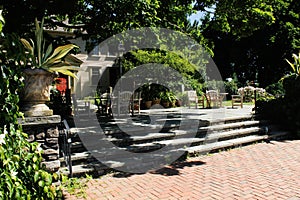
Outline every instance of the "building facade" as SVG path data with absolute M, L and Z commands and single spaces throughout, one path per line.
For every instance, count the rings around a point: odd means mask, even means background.
M 56 30 L 55 31 L 50 30 L 46 31 L 53 37 L 62 37 L 67 38 L 70 42 L 79 46 L 79 53 L 74 56 L 83 62 L 82 63 L 77 73 L 78 79 L 73 79 L 72 77 L 68 77 L 68 88 L 71 89 L 71 93 L 75 94 L 76 98 L 81 99 L 88 97 L 94 97 L 97 91 L 101 93 L 108 92 L 111 86 L 115 84 L 116 81 L 119 76 L 119 66 L 115 64 L 117 56 L 118 55 L 110 53 L 108 47 L 104 46 L 96 45 L 91 52 L 87 52 L 86 47 L 86 41 L 81 38 L 74 38 L 74 34 L 68 32 Z

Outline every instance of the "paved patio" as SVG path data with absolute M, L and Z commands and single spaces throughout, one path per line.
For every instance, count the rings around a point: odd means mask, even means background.
M 188 159 L 187 161 L 169 166 L 155 172 L 137 175 L 107 175 L 98 179 L 89 180 L 87 191 L 87 199 L 91 200 L 108 199 L 122 200 L 129 199 L 133 200 L 179 199 L 247 199 L 286 199 L 295 200 L 300 199 L 300 140 L 293 140 L 289 141 L 271 141 L 271 143 L 259 143 L 240 148 L 214 154 Z M 79 198 L 66 194 L 66 199 L 72 200 Z

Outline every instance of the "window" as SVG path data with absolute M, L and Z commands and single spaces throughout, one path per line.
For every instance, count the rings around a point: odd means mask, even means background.
M 91 68 L 91 85 L 98 85 L 98 82 L 100 78 L 100 72 L 99 68 Z

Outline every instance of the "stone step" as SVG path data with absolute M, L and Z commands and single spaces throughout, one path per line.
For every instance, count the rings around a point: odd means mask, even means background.
M 89 164 L 83 164 L 81 165 L 76 165 L 72 166 L 72 175 L 75 176 L 82 176 L 86 174 L 90 174 L 95 172 L 95 168 Z M 70 173 L 67 167 L 61 167 L 60 170 L 60 172 L 66 175 L 69 175 Z
M 208 121 L 199 116 L 199 121 L 198 133 L 196 136 L 190 133 L 196 131 L 191 129 L 191 125 L 198 121 L 192 120 L 186 120 L 180 124 L 181 119 L 175 113 L 173 117 L 158 120 L 157 125 L 143 123 L 137 119 L 133 123 L 126 126 L 124 132 L 117 127 L 117 122 L 105 122 L 106 127 L 102 127 L 107 136 L 105 139 L 120 147 L 112 145 L 111 149 L 104 148 L 99 147 L 98 141 L 90 141 L 96 147 L 93 155 L 86 151 L 83 144 L 78 136 L 79 129 L 72 129 L 72 153 L 73 170 L 74 174 L 94 173 L 95 171 L 100 172 L 109 168 L 98 161 L 93 156 L 98 157 L 99 160 L 104 159 L 110 163 L 109 167 L 120 167 L 130 160 L 129 163 L 132 162 L 132 167 L 139 169 L 141 164 L 150 164 L 154 160 L 160 158 L 161 154 L 154 151 L 161 149 L 166 146 L 171 146 L 165 149 L 169 151 L 180 152 L 184 155 L 187 153 L 191 154 L 200 153 L 206 153 L 220 149 L 228 148 L 263 140 L 270 138 L 285 137 L 282 133 L 266 135 L 268 129 L 261 127 L 262 123 L 253 119 L 252 115 L 227 117 L 225 120 L 215 119 Z M 124 151 L 133 152 L 132 157 L 124 158 Z M 88 134 L 92 137 L 94 133 L 91 130 Z M 141 152 L 145 158 L 139 158 Z M 160 129 L 164 123 L 164 129 Z M 91 127 L 98 131 L 97 127 Z
M 129 151 L 140 152 L 142 148 L 146 151 L 158 149 L 167 144 L 177 143 L 176 141 L 172 141 L 172 137 L 177 136 L 184 137 L 184 135 L 194 130 L 174 130 L 173 132 L 167 133 L 149 133 L 143 136 L 134 136 L 126 137 L 122 139 L 112 138 L 107 138 L 109 142 L 114 142 L 117 146 L 124 147 L 129 146 Z M 201 135 L 208 140 L 214 140 L 231 137 L 235 137 L 239 135 L 244 135 L 261 131 L 260 127 L 254 127 L 246 128 L 244 127 L 259 125 L 259 121 L 246 121 L 242 122 L 236 122 L 228 124 L 221 124 L 215 125 L 208 127 L 200 127 L 201 132 L 210 133 L 207 135 Z M 80 152 L 81 149 L 86 150 L 81 142 L 73 142 L 72 145 L 72 152 Z M 180 139 L 181 143 L 177 145 L 186 143 L 189 144 L 191 139 L 187 138 L 188 139 Z M 234 129 L 236 128 L 245 128 L 243 129 L 239 129 L 221 132 L 215 132 L 217 131 L 221 131 L 229 129 Z M 199 138 L 194 141 L 200 142 L 204 140 Z M 212 133 L 209 132 L 211 129 Z
M 261 128 L 257 127 L 249 127 L 251 128 L 247 128 L 238 130 L 234 130 L 223 132 L 211 134 L 209 135 L 205 138 L 179 138 L 168 140 L 157 141 L 153 142 L 137 144 L 130 145 L 126 147 L 117 147 L 121 150 L 124 151 L 128 151 L 138 153 L 157 150 L 167 145 L 178 146 L 180 146 L 177 148 L 180 148 L 185 145 L 188 146 L 192 146 L 199 145 L 207 143 L 215 142 L 226 139 L 231 138 L 244 136 L 250 134 L 256 134 L 261 131 Z M 113 152 L 114 150 L 103 149 L 99 149 L 97 145 L 96 144 L 95 148 L 98 152 L 102 152 L 103 150 L 103 154 L 106 154 L 108 150 L 109 151 Z M 82 155 L 80 154 L 74 154 L 80 156 Z
M 156 132 L 148 133 L 145 135 L 134 135 L 134 133 L 130 133 L 125 137 L 121 138 L 117 138 L 113 137 L 112 138 L 108 138 L 108 140 L 117 144 L 121 146 L 124 146 L 134 144 L 148 143 L 154 141 L 168 140 L 177 135 L 183 135 L 195 130 L 173 130 L 165 133 L 160 133 Z M 203 133 L 220 131 L 222 130 L 233 129 L 244 128 L 250 126 L 255 126 L 259 125 L 259 121 L 244 121 L 242 122 L 237 122 L 226 124 L 220 124 L 207 127 L 200 127 L 198 131 L 198 135 L 201 136 L 206 136 Z M 80 142 L 75 143 L 72 148 L 76 149 L 76 147 L 82 148 L 82 144 L 80 144 Z M 132 134 L 133 136 L 129 135 Z M 107 136 L 110 137 L 110 135 Z
M 288 132 L 279 131 L 270 135 L 271 136 L 265 135 L 253 135 L 219 142 L 192 147 L 175 150 L 178 151 L 182 151 L 182 152 L 186 151 L 190 154 L 204 154 L 221 149 L 240 146 L 246 144 L 264 140 L 271 138 L 286 136 Z M 72 168 L 74 176 L 82 175 L 88 173 L 93 173 L 102 174 L 106 170 L 110 168 L 104 165 L 99 162 L 95 162 L 87 164 L 73 166 Z M 134 159 L 128 164 L 132 165 L 132 169 L 137 168 L 135 169 L 140 169 L 140 165 L 150 165 L 153 159 L 152 155 L 145 155 L 143 161 L 139 161 Z M 111 167 L 117 168 L 123 166 L 125 161 L 127 158 L 112 156 L 116 159 L 111 160 Z M 90 158 L 90 154 L 87 153 L 82 155 L 81 157 L 85 156 Z M 76 157 L 80 157 L 79 155 Z
M 110 141 L 115 142 L 119 142 L 123 141 L 124 142 L 141 143 L 145 141 L 154 140 L 158 140 L 165 139 L 179 135 L 184 135 L 194 130 L 172 130 L 171 132 L 167 133 L 150 133 L 146 135 L 142 136 L 134 136 L 128 137 L 121 139 L 112 138 Z M 259 125 L 259 121 L 244 121 L 242 122 L 238 122 L 227 124 L 220 124 L 207 127 L 200 127 L 198 131 L 204 132 L 211 131 L 213 132 L 218 131 L 222 131 L 230 129 L 238 129 L 247 127 L 252 126 L 257 126 Z
M 257 126 L 261 123 L 258 121 L 253 120 L 249 120 L 247 121 L 241 121 L 229 123 L 222 124 L 218 124 L 207 127 L 200 127 L 200 131 L 201 130 L 205 129 L 203 130 L 217 131 L 230 129 L 234 129 L 247 127 L 252 126 Z
M 204 143 L 208 143 L 231 139 L 236 137 L 240 137 L 251 134 L 256 134 L 262 131 L 262 129 L 258 127 L 248 127 L 250 128 L 239 129 L 221 132 L 215 133 L 210 134 L 205 137 L 199 138 L 180 138 L 168 140 L 157 141 L 148 143 L 134 144 L 127 147 L 128 151 L 136 152 L 151 151 L 159 149 L 167 145 L 180 146 L 181 144 L 181 146 L 185 145 L 190 146 L 200 145 Z
M 92 160 L 93 159 L 91 155 L 88 151 L 83 151 L 85 152 L 73 153 L 71 155 L 72 165 L 80 165 L 84 163 L 88 162 L 88 160 Z M 59 158 L 61 165 L 65 167 L 66 165 L 65 161 L 63 157 L 62 157 L 60 158 Z
M 253 116 L 249 114 L 250 115 L 240 116 L 236 116 L 226 117 L 225 119 L 221 119 L 215 118 L 217 119 L 212 119 L 209 121 L 209 125 L 211 126 L 221 124 L 226 124 L 238 122 L 245 121 L 251 121 L 253 120 Z
M 251 136 L 247 136 L 240 138 L 233 139 L 217 142 L 191 147 L 186 148 L 180 150 L 185 150 L 190 154 L 201 154 L 208 153 L 215 150 L 233 147 L 239 146 L 248 143 L 252 143 L 254 142 L 263 140 L 268 139 L 269 136 L 267 135 L 249 135 Z
M 269 133 L 269 138 L 267 139 L 274 140 L 279 140 L 286 139 L 290 137 L 290 132 L 288 131 L 278 130 L 274 130 L 276 131 L 271 131 L 270 135 Z
M 137 144 L 131 145 L 127 147 L 120 148 L 120 149 L 130 151 L 139 152 L 143 152 L 143 150 L 155 150 L 167 145 L 175 145 L 173 146 L 180 145 L 191 144 L 195 143 L 204 142 L 208 143 L 211 141 L 219 141 L 224 140 L 224 138 L 241 136 L 249 134 L 256 134 L 262 131 L 262 128 L 256 127 L 249 127 L 251 128 L 247 128 L 238 130 L 233 130 L 225 132 L 215 133 L 209 135 L 205 138 L 179 138 L 171 140 L 165 140 L 147 143 Z M 73 153 L 72 156 L 72 160 L 86 159 L 90 158 L 90 154 L 86 152 L 81 152 L 83 153 Z M 281 132 L 283 131 L 279 132 L 272 133 L 269 137 L 273 139 L 280 136 L 284 136 L 288 134 L 288 132 Z M 105 151 L 105 149 L 102 150 Z
M 91 157 L 90 153 L 87 151 L 83 152 L 77 153 L 72 153 L 71 156 L 72 161 L 82 160 L 83 159 L 87 159 Z M 64 159 L 62 158 L 59 159 L 61 160 L 59 161 L 64 162 Z
M 72 142 L 71 145 L 71 151 L 72 153 L 76 153 L 86 151 L 86 149 L 84 145 L 81 141 L 76 141 L 78 142 Z
M 187 145 L 203 142 L 204 140 L 204 138 L 176 138 L 178 139 L 168 140 L 164 140 L 151 143 L 146 143 L 130 145 L 127 149 L 132 152 L 139 153 L 143 152 L 152 151 L 162 148 L 165 146 L 170 145 L 172 146 Z
M 245 116 L 243 117 L 229 117 L 224 120 L 216 119 L 210 122 L 206 121 L 199 121 L 199 131 L 206 131 L 210 127 L 215 130 L 226 129 L 244 126 L 248 126 L 252 123 L 257 123 L 257 121 L 253 121 L 245 122 L 244 121 L 253 119 L 249 116 Z M 127 134 L 132 135 L 144 135 L 145 131 L 149 130 L 149 128 L 153 132 L 161 132 L 161 125 L 151 124 L 138 123 L 136 122 L 124 127 Z M 167 130 L 172 132 L 173 131 L 180 127 L 181 130 L 186 130 L 190 127 L 190 123 L 194 123 L 193 119 L 190 121 L 185 121 L 185 123 L 181 125 L 178 121 L 182 118 L 169 118 L 165 119 L 161 119 L 157 121 L 166 121 L 163 131 Z M 122 137 L 123 131 L 119 129 L 116 122 L 109 122 L 110 125 L 106 125 L 106 128 L 102 128 L 106 135 L 110 135 L 113 137 Z M 74 137 L 78 137 L 78 129 L 72 127 L 71 132 Z
M 249 134 L 255 134 L 262 131 L 263 129 L 259 127 L 247 127 L 249 128 L 237 129 L 221 132 L 215 132 L 207 135 L 205 138 L 206 141 L 210 141 L 223 140 L 235 137 L 238 137 Z
M 244 144 L 251 143 L 268 139 L 272 139 L 281 138 L 286 136 L 290 133 L 286 131 L 277 131 L 272 133 L 269 135 L 252 135 L 240 138 L 233 139 L 224 141 L 197 146 L 185 148 L 178 149 L 175 151 L 180 151 L 184 152 L 186 151 L 190 154 L 203 154 L 207 153 L 221 149 L 239 146 Z M 109 169 L 108 167 L 104 165 L 97 161 L 95 161 L 88 164 L 82 164 L 74 165 L 72 168 L 74 176 L 78 176 L 83 175 L 87 173 L 94 173 L 101 174 L 105 171 Z M 72 155 L 73 162 L 79 160 L 89 159 L 92 158 L 91 154 L 87 152 L 82 153 L 77 153 Z M 112 167 L 118 167 L 123 165 L 125 163 L 121 161 L 127 158 L 122 158 L 122 155 L 118 156 L 114 154 L 113 158 L 116 158 L 110 162 L 113 163 Z M 183 138 L 184 139 L 178 139 L 173 141 L 172 145 L 182 144 L 187 139 Z M 149 164 L 153 158 L 150 156 L 146 155 L 144 156 L 149 157 Z M 67 175 L 67 168 L 63 167 L 62 169 Z M 169 141 L 161 141 L 161 143 L 169 144 Z M 147 162 L 143 162 L 144 165 L 147 165 Z M 139 168 L 140 163 L 135 167 Z M 196 142 L 197 138 L 194 138 Z M 139 162 L 133 161 L 137 163 Z

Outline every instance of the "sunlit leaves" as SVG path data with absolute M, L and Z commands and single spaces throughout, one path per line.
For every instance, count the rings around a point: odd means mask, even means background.
M 27 54 L 24 54 L 23 48 L 20 39 L 14 35 L 1 35 L 0 38 L 1 42 L 0 49 L 0 116 L 0 187 L 0 199 L 54 199 L 57 194 L 57 188 L 52 185 L 52 174 L 49 173 L 41 169 L 41 156 L 37 151 L 37 143 L 29 143 L 27 140 L 27 135 L 23 133 L 18 121 L 21 115 L 18 109 L 19 97 L 19 92 L 22 87 L 22 70 L 26 62 Z M 46 183 L 41 187 L 38 183 L 41 179 Z
M 2 15 L 2 10 L 0 10 L 0 33 L 2 31 L 3 25 L 4 25 L 5 21 Z

